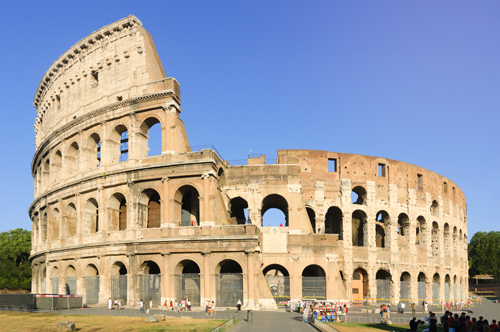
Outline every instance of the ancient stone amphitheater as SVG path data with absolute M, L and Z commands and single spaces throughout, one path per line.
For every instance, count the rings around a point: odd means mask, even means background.
M 467 297 L 467 221 L 465 196 L 453 181 L 421 167 L 385 158 L 314 150 L 279 150 L 275 161 L 265 163 L 265 156 L 251 156 L 239 165 L 223 160 L 214 147 L 191 149 L 181 114 L 180 84 L 175 79 L 166 76 L 151 37 L 135 16 L 129 16 L 94 32 L 78 42 L 52 64 L 41 80 L 34 99 L 37 115 L 35 123 L 36 150 L 31 167 L 34 183 L 35 198 L 29 209 L 33 232 L 32 247 L 33 293 L 82 294 L 86 303 L 105 303 L 109 297 L 120 298 L 123 304 L 136 305 L 140 299 L 155 306 L 187 295 L 195 306 L 212 299 L 219 306 L 234 306 L 239 298 L 247 308 L 272 308 L 284 301 L 312 298 L 336 302 L 343 301 L 359 302 L 458 299 Z M 269 209 L 279 209 L 284 215 L 283 227 L 262 226 L 263 217 Z M 161 153 L 151 156 L 149 131 L 156 123 L 161 129 Z

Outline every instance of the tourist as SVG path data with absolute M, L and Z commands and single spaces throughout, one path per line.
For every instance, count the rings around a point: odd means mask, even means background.
M 212 303 L 211 307 L 212 311 L 212 314 L 215 315 L 216 313 L 215 308 L 215 304 L 213 300 Z
M 413 302 L 411 306 L 412 308 L 412 315 L 415 316 L 416 314 L 416 304 L 414 303 Z
M 191 303 L 189 299 L 187 301 L 187 307 L 188 311 L 191 311 Z
M 116 298 L 114 300 L 114 307 L 116 311 L 118 308 L 118 302 Z
M 174 302 L 170 301 L 170 311 L 173 311 L 173 303 Z
M 497 325 L 497 321 L 496 320 L 492 320 L 491 328 L 491 332 L 495 332 L 499 331 L 499 325 Z
M 108 309 L 111 310 L 112 308 L 112 300 L 110 297 L 107 302 L 108 306 Z
M 387 319 L 390 320 L 390 305 L 387 305 L 386 312 L 387 310 Z
M 384 304 L 382 307 L 383 317 L 383 319 L 387 319 L 387 308 Z
M 178 312 L 182 311 L 182 302 L 181 300 L 178 304 Z
M 209 312 L 209 300 L 206 300 L 205 308 L 206 314 L 207 316 Z
M 410 322 L 409 324 L 411 332 L 417 332 L 418 330 L 418 322 L 416 321 L 416 317 L 413 317 L 413 318 Z
M 164 308 L 164 312 L 167 312 L 167 308 L 168 304 L 167 305 L 167 301 L 166 299 L 163 306 Z
M 181 310 L 181 311 L 185 311 L 186 307 L 186 303 L 185 299 L 182 299 L 180 304 Z
M 381 304 L 380 309 L 380 316 L 382 320 L 383 317 L 383 307 Z
M 397 312 L 400 313 L 401 313 L 401 301 L 399 301 L 397 307 Z
M 404 314 L 405 308 L 405 302 L 402 302 L 401 305 L 401 313 Z
M 429 318 L 429 332 L 437 332 L 437 319 L 434 313 L 431 312 Z
M 119 298 L 118 301 L 118 310 L 121 310 L 121 302 Z
M 209 300 L 208 303 L 207 311 L 209 315 L 212 315 L 211 304 L 211 303 Z
M 178 303 L 176 299 L 174 302 L 174 311 L 177 312 L 178 310 Z
M 141 314 L 145 313 L 144 312 L 144 303 L 142 299 L 141 299 L 139 303 L 140 311 Z
M 426 302 L 424 302 L 424 312 L 427 313 L 428 311 L 428 303 Z
M 441 311 L 444 312 L 445 310 L 445 303 L 443 299 L 441 302 Z
M 241 311 L 242 304 L 240 299 L 238 299 L 237 304 L 236 306 L 238 311 Z

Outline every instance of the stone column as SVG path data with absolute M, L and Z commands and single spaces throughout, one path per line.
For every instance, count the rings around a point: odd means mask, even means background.
M 293 301 L 297 301 L 301 299 L 302 297 L 302 274 L 300 270 L 299 269 L 300 260 L 300 256 L 293 256 L 291 257 L 292 263 L 292 272 L 290 276 L 290 300 Z
M 169 206 L 170 202 L 169 195 L 169 179 L 168 177 L 164 177 L 162 178 L 163 190 L 161 202 L 161 227 L 164 227 L 168 225 L 173 218 L 173 216 L 169 214 L 170 211 Z
M 138 263 L 138 259 L 136 255 L 126 255 L 129 259 L 129 268 L 127 272 L 127 293 L 128 297 L 127 301 L 127 305 L 135 305 L 141 299 L 137 299 L 140 297 L 140 284 L 138 270 L 139 268 Z
M 161 270 L 162 271 L 161 276 L 161 304 L 162 304 L 166 301 L 174 300 L 173 299 L 170 288 L 171 280 L 170 269 L 170 259 L 171 255 L 170 252 L 165 252 L 161 254 L 163 259 L 163 266 Z
M 375 225 L 376 216 L 370 215 L 372 214 L 367 214 L 367 219 L 366 224 L 367 222 L 368 237 L 368 241 L 367 246 L 371 249 L 375 249 L 376 247 L 376 223 Z
M 204 223 L 205 222 L 210 222 L 210 217 L 211 219 L 210 212 L 210 174 L 206 173 L 205 172 L 202 176 L 203 186 L 203 217 L 199 219 L 202 219 Z
M 203 285 L 203 290 L 200 295 L 200 300 L 202 307 L 207 300 L 210 300 L 214 298 L 214 294 L 216 293 L 212 290 L 214 290 L 216 285 L 212 285 L 215 287 L 211 287 L 211 274 L 210 264 L 211 252 L 209 251 L 203 251 L 201 252 L 204 257 L 204 262 Z
M 255 251 L 253 250 L 248 250 L 247 252 L 246 250 L 247 258 L 247 268 L 248 274 L 247 272 L 248 283 L 247 281 L 248 287 L 248 292 L 247 308 L 250 309 L 255 308 L 255 291 L 254 293 L 255 287 L 255 281 L 254 283 L 255 277 L 254 273 L 255 257 Z

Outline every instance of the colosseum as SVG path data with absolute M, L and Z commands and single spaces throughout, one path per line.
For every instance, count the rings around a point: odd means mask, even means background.
M 150 35 L 135 16 L 129 16 L 94 32 L 79 41 L 53 63 L 40 81 L 33 103 L 37 111 L 35 126 L 36 151 L 31 165 L 35 196 L 29 210 L 32 227 L 32 293 L 81 294 L 86 304 L 104 304 L 109 297 L 120 298 L 123 304 L 136 305 L 140 299 L 153 306 L 188 295 L 195 307 L 211 299 L 220 307 L 234 307 L 239 298 L 247 309 L 271 309 L 283 302 L 307 299 L 359 303 L 437 300 L 466 298 L 468 278 L 466 200 L 460 188 L 450 179 L 415 165 L 379 157 L 314 150 L 278 150 L 277 159 L 269 162 L 261 155 L 251 156 L 239 164 L 227 162 L 212 146 L 196 149 L 190 146 L 181 114 L 180 86 L 176 79 L 166 76 Z M 285 215 L 282 227 L 263 225 L 263 217 L 272 208 Z M 161 129 L 161 153 L 150 153 L 150 129 L 155 125 Z

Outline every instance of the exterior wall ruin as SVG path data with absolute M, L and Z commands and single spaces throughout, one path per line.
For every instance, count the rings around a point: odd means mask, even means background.
M 467 221 L 465 196 L 454 182 L 429 170 L 399 161 L 375 157 L 313 150 L 279 150 L 276 164 L 266 164 L 263 157 L 249 159 L 247 165 L 230 165 L 212 148 L 192 152 L 181 118 L 180 84 L 174 79 L 166 77 L 150 35 L 134 15 L 97 30 L 73 46 L 53 64 L 42 79 L 34 100 L 38 115 L 35 122 L 36 150 L 31 166 L 35 196 L 29 212 L 32 223 L 32 241 L 33 293 L 76 293 L 84 295 L 84 300 L 104 304 L 109 297 L 125 297 L 127 304 L 134 305 L 149 292 L 158 294 L 155 303 L 178 299 L 188 283 L 194 285 L 200 303 L 210 300 L 225 302 L 223 284 L 230 281 L 239 284 L 241 298 L 247 308 L 273 308 L 280 297 L 276 294 L 281 286 L 289 289 L 282 298 L 292 300 L 314 297 L 330 301 L 383 301 L 459 299 L 467 297 Z M 269 227 L 262 224 L 262 216 L 270 208 L 280 209 L 287 218 L 284 227 Z M 161 126 L 161 155 L 150 156 L 148 131 L 155 123 Z M 268 272 L 272 270 L 281 284 L 271 284 Z M 250 224 L 240 212 L 247 208 Z M 92 282 L 98 277 L 98 287 Z

